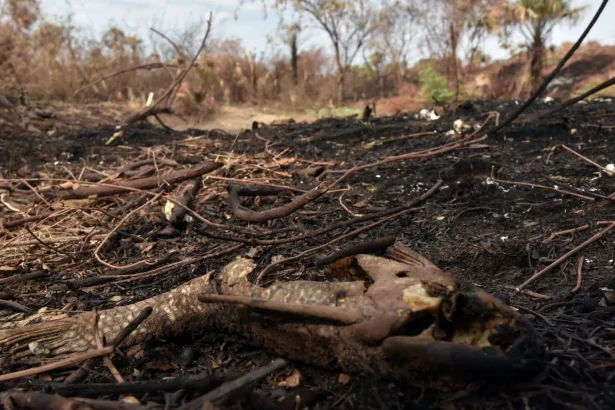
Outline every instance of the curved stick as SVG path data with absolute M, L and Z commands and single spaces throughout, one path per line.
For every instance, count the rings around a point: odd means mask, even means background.
M 240 220 L 248 222 L 263 222 L 287 216 L 323 195 L 333 186 L 339 182 L 355 169 L 354 168 L 349 170 L 341 177 L 330 183 L 322 183 L 309 191 L 295 198 L 289 203 L 276 208 L 260 211 L 249 210 L 241 205 L 239 199 L 239 195 L 243 193 L 252 196 L 257 192 L 264 192 L 268 195 L 270 191 L 278 193 L 273 189 L 261 189 L 262 187 L 255 189 L 234 186 L 230 187 L 228 195 L 229 199 L 229 205 L 233 214 Z

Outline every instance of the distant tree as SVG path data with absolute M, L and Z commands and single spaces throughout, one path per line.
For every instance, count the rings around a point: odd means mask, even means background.
M 417 24 L 413 8 L 408 6 L 400 0 L 392 0 L 383 2 L 378 23 L 373 34 L 368 42 L 367 47 L 371 53 L 369 58 L 365 60 L 373 65 L 373 69 L 378 72 L 379 78 L 383 67 L 384 66 L 388 73 L 393 75 L 396 88 L 400 85 L 403 74 L 407 66 L 407 62 L 410 50 L 417 33 Z
M 460 92 L 460 79 L 461 75 L 460 58 L 462 45 L 466 43 L 469 47 L 467 55 L 469 61 L 474 61 L 474 55 L 481 52 L 482 42 L 491 29 L 492 20 L 488 13 L 490 6 L 500 0 L 435 0 L 427 2 L 419 0 L 407 0 L 407 10 L 414 14 L 416 19 L 420 22 L 424 32 L 423 46 L 427 48 L 430 55 L 446 60 L 446 69 L 449 82 L 453 83 L 456 99 Z
M 18 28 L 25 30 L 30 29 L 40 18 L 40 0 L 6 0 L 1 4 L 3 9 L 5 8 L 9 15 L 11 20 L 16 24 Z
M 577 22 L 582 12 L 585 7 L 573 7 L 571 1 L 563 0 L 518 0 L 513 2 L 503 1 L 493 6 L 490 11 L 491 17 L 499 22 L 499 34 L 504 46 L 510 47 L 510 40 L 515 32 L 521 33 L 523 40 L 523 44 L 530 56 L 530 79 L 532 92 L 538 88 L 542 81 L 542 71 L 546 55 L 546 46 L 551 37 L 553 28 L 559 24 L 566 22 L 573 24 Z
M 338 70 L 338 100 L 342 101 L 345 96 L 345 78 L 354 60 L 370 36 L 376 28 L 378 14 L 375 9 L 373 4 L 368 0 L 274 0 L 275 6 L 282 11 L 286 6 L 290 6 L 301 15 L 306 15 L 312 20 L 326 33 L 330 40 L 334 51 L 335 62 Z

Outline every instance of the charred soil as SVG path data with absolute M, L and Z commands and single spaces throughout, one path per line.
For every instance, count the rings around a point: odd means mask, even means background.
M 469 387 L 446 394 L 426 386 L 411 388 L 367 374 L 343 374 L 294 362 L 238 394 L 240 408 L 293 409 L 307 407 L 316 409 L 421 408 L 427 409 L 560 408 L 610 409 L 615 407 L 615 230 L 586 246 L 522 289 L 516 287 L 615 221 L 615 178 L 563 148 L 567 147 L 603 166 L 615 162 L 615 103 L 605 100 L 578 104 L 554 116 L 533 120 L 534 115 L 552 108 L 538 102 L 518 122 L 478 142 L 483 133 L 468 137 L 494 111 L 504 118 L 518 108 L 515 102 L 475 102 L 430 122 L 410 116 L 379 117 L 363 121 L 353 118 L 266 126 L 231 134 L 221 130 L 168 131 L 145 123 L 120 128 L 84 120 L 86 127 L 44 121 L 37 125 L 43 135 L 0 131 L 0 222 L 0 299 L 11 303 L 0 304 L 0 329 L 35 321 L 49 313 L 100 310 L 133 303 L 170 290 L 198 276 L 217 272 L 234 257 L 248 254 L 256 261 L 255 277 L 266 268 L 261 284 L 298 280 L 342 280 L 334 269 L 314 266 L 315 259 L 350 244 L 390 236 L 429 259 L 442 270 L 495 295 L 525 314 L 544 339 L 548 364 L 541 376 L 519 385 Z M 192 332 L 174 340 L 156 340 L 113 358 L 113 363 L 127 382 L 143 382 L 206 374 L 242 374 L 269 363 L 275 356 L 264 346 L 254 346 L 241 337 L 221 332 Z M 225 228 L 214 228 L 193 217 L 169 223 L 165 200 L 145 196 L 138 205 L 122 207 L 144 194 L 132 191 L 104 197 L 61 200 L 50 194 L 60 189 L 75 191 L 88 183 L 119 184 L 190 167 L 209 161 L 222 162 L 222 167 L 199 178 L 203 183 L 190 206 L 196 213 Z M 273 195 L 241 196 L 242 206 L 256 211 L 281 206 L 324 181 L 332 181 L 354 167 L 359 166 L 325 194 L 289 215 L 250 225 L 238 219 L 227 202 L 229 185 L 286 186 L 294 189 Z M 0 383 L 0 390 L 20 389 L 118 401 L 121 395 L 101 388 L 86 390 L 89 383 L 115 384 L 104 364 L 96 362 L 94 370 L 71 392 L 58 387 L 73 370 L 56 370 L 31 379 Z M 437 192 L 408 212 L 314 252 L 306 252 L 364 225 L 344 226 L 296 241 L 292 238 L 329 227 L 339 222 L 385 212 L 422 195 L 439 180 L 443 181 Z M 174 408 L 208 391 L 202 386 L 175 389 L 164 394 L 158 390 L 133 393 L 141 401 Z M 248 243 L 219 257 L 204 257 L 234 246 L 238 237 Z M 459 118 L 469 126 L 464 136 L 450 132 Z M 165 272 L 155 271 L 162 266 L 202 257 Z M 181 184 L 167 183 L 160 188 L 178 196 Z M 5 363 L 3 373 L 24 369 L 28 365 Z M 130 271 L 125 266 L 145 260 L 150 262 Z M 284 264 L 268 265 L 304 253 L 302 257 Z M 413 152 L 421 155 L 395 158 Z M 577 288 L 581 261 L 581 285 Z

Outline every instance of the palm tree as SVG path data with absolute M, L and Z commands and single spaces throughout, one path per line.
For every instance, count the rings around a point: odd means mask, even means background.
M 491 16 L 499 21 L 500 34 L 506 38 L 510 38 L 511 30 L 521 33 L 524 40 L 523 44 L 530 56 L 530 76 L 532 92 L 538 88 L 542 81 L 542 72 L 545 56 L 546 45 L 550 38 L 554 27 L 559 24 L 565 22 L 572 24 L 576 23 L 585 7 L 573 7 L 570 0 L 519 0 L 512 2 L 503 0 L 491 8 Z

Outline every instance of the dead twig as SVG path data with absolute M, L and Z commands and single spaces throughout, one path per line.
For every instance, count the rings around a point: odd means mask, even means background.
M 95 81 L 79 88 L 73 93 L 73 97 L 88 88 L 93 87 L 107 80 L 126 73 L 139 70 L 149 70 L 161 68 L 177 68 L 178 66 L 173 64 L 163 63 L 148 63 L 124 69 L 102 77 Z
M 94 315 L 93 322 L 93 330 L 94 338 L 96 345 L 97 349 L 102 349 L 104 346 L 99 332 L 98 323 L 99 318 L 98 313 L 96 309 L 94 309 L 93 313 Z M 115 380 L 119 383 L 123 383 L 124 380 L 118 370 L 113 363 L 108 355 L 103 356 L 103 361 Z
M 566 230 L 555 232 L 550 234 L 550 236 L 541 243 L 548 243 L 550 242 L 558 236 L 566 234 L 579 232 L 584 230 L 589 229 L 590 226 L 587 224 L 582 226 Z
M 615 76 L 582 94 L 576 97 L 568 99 L 564 102 L 558 107 L 546 113 L 539 115 L 536 120 L 549 116 L 561 111 L 566 108 L 577 103 L 598 92 L 602 90 L 611 86 L 615 85 Z
M 577 270 L 577 282 L 576 286 L 572 289 L 571 293 L 575 293 L 581 289 L 582 281 L 582 270 L 584 262 L 584 256 L 580 256 L 578 259 Z
M 148 306 L 144 309 L 110 341 L 108 347 L 114 348 L 119 345 L 144 321 L 152 314 L 153 308 Z M 81 367 L 66 378 L 64 382 L 67 384 L 76 383 L 84 379 L 89 372 L 89 368 L 93 363 L 91 359 L 90 359 Z
M 243 244 L 238 244 L 221 250 L 197 257 L 188 258 L 174 263 L 168 264 L 159 268 L 138 274 L 134 274 L 127 278 L 123 275 L 106 275 L 98 277 L 101 279 L 120 279 L 122 280 L 115 281 L 114 284 L 121 284 L 145 279 L 149 279 L 167 272 L 175 270 L 183 266 L 209 259 L 223 256 L 238 250 L 244 246 Z M 107 281 L 103 282 L 107 284 Z
M 223 166 L 223 163 L 212 162 L 208 162 L 204 164 L 194 167 L 176 171 L 170 172 L 161 176 L 155 176 L 134 180 L 126 181 L 115 184 L 92 184 L 95 186 L 83 187 L 79 187 L 70 191 L 63 192 L 61 191 L 53 191 L 47 195 L 56 196 L 65 199 L 72 199 L 87 198 L 91 196 L 101 197 L 114 195 L 126 192 L 127 190 L 136 189 L 141 190 L 155 188 L 165 185 L 172 185 L 182 181 L 196 178 L 209 173 Z
M 102 248 L 106 242 L 124 223 L 127 220 L 134 214 L 149 205 L 154 203 L 164 192 L 160 192 L 144 204 L 139 207 L 134 209 L 121 219 L 113 228 L 102 240 L 94 251 L 93 255 L 98 262 L 110 268 L 115 269 L 124 269 L 141 264 L 144 261 L 140 261 L 124 266 L 119 266 L 108 263 L 101 259 L 99 253 Z
M 358 234 L 366 230 L 370 229 L 383 223 L 391 220 L 412 210 L 410 209 L 406 209 L 394 214 L 383 218 L 377 221 L 340 236 L 324 244 L 309 249 L 295 256 L 283 259 L 268 265 L 258 274 L 256 281 L 256 285 L 259 284 L 264 274 L 276 266 L 282 265 L 294 261 L 298 260 L 307 255 L 332 245 L 338 242 Z
M 378 142 L 380 143 L 386 143 L 391 142 L 412 138 L 423 136 L 432 135 L 436 135 L 438 131 L 428 131 L 424 132 L 420 132 L 401 136 L 389 138 L 381 141 Z
M 14 301 L 10 301 L 2 299 L 0 299 L 0 307 L 3 307 L 8 308 L 12 310 L 24 313 L 29 315 L 35 312 L 34 310 Z
M 485 140 L 487 136 L 485 136 L 471 140 L 467 140 L 446 144 L 439 147 L 393 156 L 386 157 L 378 161 L 354 167 L 354 171 L 358 171 L 383 165 L 400 160 L 425 158 L 464 148 L 473 149 L 487 148 L 489 146 L 477 143 Z M 320 175 L 339 173 L 344 173 L 349 171 L 349 169 L 344 169 L 340 170 L 329 170 Z
M 606 228 L 593 236 L 558 259 L 548 266 L 542 270 L 536 273 L 531 277 L 523 283 L 516 288 L 519 290 L 525 287 L 529 284 L 533 282 L 560 264 L 565 260 L 579 251 L 583 249 L 594 242 L 603 237 L 615 227 L 615 221 Z
M 563 194 L 574 196 L 582 199 L 594 202 L 595 198 L 583 195 L 573 192 L 559 189 L 542 185 L 535 184 L 526 182 L 516 181 L 510 181 L 497 179 L 493 178 L 489 178 L 491 181 L 504 184 L 513 185 L 525 186 L 533 188 L 545 189 Z
M 75 258 L 71 255 L 60 250 L 46 243 L 35 235 L 30 229 L 27 225 L 24 227 L 29 234 L 40 244 L 44 247 L 60 255 L 66 256 L 74 262 L 77 262 Z
M 289 238 L 273 239 L 264 240 L 262 239 L 247 239 L 243 237 L 215 234 L 208 231 L 200 230 L 199 233 L 210 238 L 242 243 L 249 245 L 277 245 L 295 242 L 302 240 L 319 236 L 334 230 L 354 225 L 359 223 L 373 220 L 379 218 L 383 218 L 402 211 L 409 210 L 417 204 L 424 201 L 435 193 L 442 184 L 443 180 L 438 180 L 430 189 L 420 196 L 403 205 L 381 212 L 371 214 L 336 223 L 332 225 L 319 229 L 306 232 Z M 196 218 L 203 222 L 208 226 L 225 229 L 224 225 L 214 224 L 193 211 L 189 211 Z
M 66 236 L 62 237 L 56 237 L 34 240 L 28 240 L 16 241 L 3 245 L 3 248 L 12 248 L 16 247 L 29 246 L 43 243 L 48 244 L 55 243 L 80 241 L 84 239 L 84 236 Z M 88 239 L 95 240 L 105 238 L 106 234 L 95 234 Z
M 582 155 L 563 144 L 562 143 L 561 147 L 585 161 L 596 167 L 602 171 L 610 174 L 610 171 L 604 167 L 588 158 Z
M 45 388 L 60 395 L 67 396 L 82 395 L 80 396 L 99 395 L 143 394 L 153 392 L 173 392 L 178 390 L 187 389 L 209 390 L 218 386 L 227 381 L 231 381 L 239 376 L 234 372 L 229 372 L 218 374 L 210 374 L 207 372 L 197 375 L 191 375 L 170 379 L 164 379 L 128 382 L 120 384 L 102 383 L 69 384 L 63 383 L 44 383 Z
M 280 370 L 289 364 L 285 359 L 277 359 L 271 363 L 234 380 L 226 383 L 214 390 L 201 397 L 194 400 L 177 409 L 180 410 L 199 410 L 208 408 L 206 404 L 210 403 L 217 402 L 235 393 L 244 388 L 248 385 L 266 377 L 272 373 Z
M 83 353 L 75 354 L 62 360 L 61 360 L 37 367 L 11 373 L 0 375 L 0 381 L 5 381 L 12 380 L 24 377 L 28 377 L 58 369 L 69 366 L 73 366 L 77 364 L 88 360 L 94 358 L 110 354 L 114 351 L 114 346 L 109 346 L 103 348 Z
M 551 320 L 542 314 L 530 309 L 523 306 L 517 305 L 515 305 L 511 306 L 525 313 L 533 315 L 543 320 L 547 325 L 553 327 L 557 325 Z
M 229 206 L 234 215 L 240 220 L 250 222 L 265 222 L 273 219 L 277 219 L 289 215 L 325 194 L 336 184 L 338 183 L 354 170 L 354 168 L 349 170 L 342 176 L 333 182 L 320 184 L 309 191 L 297 197 L 289 203 L 276 208 L 262 211 L 255 211 L 242 207 L 239 200 L 239 195 L 241 191 L 238 187 L 230 187 L 228 195 Z
M 123 124 L 128 124 L 144 120 L 151 115 L 170 111 L 170 106 L 174 99 L 184 79 L 192 68 L 205 46 L 211 30 L 212 22 L 212 15 L 210 14 L 207 23 L 206 31 L 199 48 L 191 60 L 186 68 L 181 71 L 168 89 L 152 104 L 143 108 L 139 111 L 130 115 L 124 119 Z

